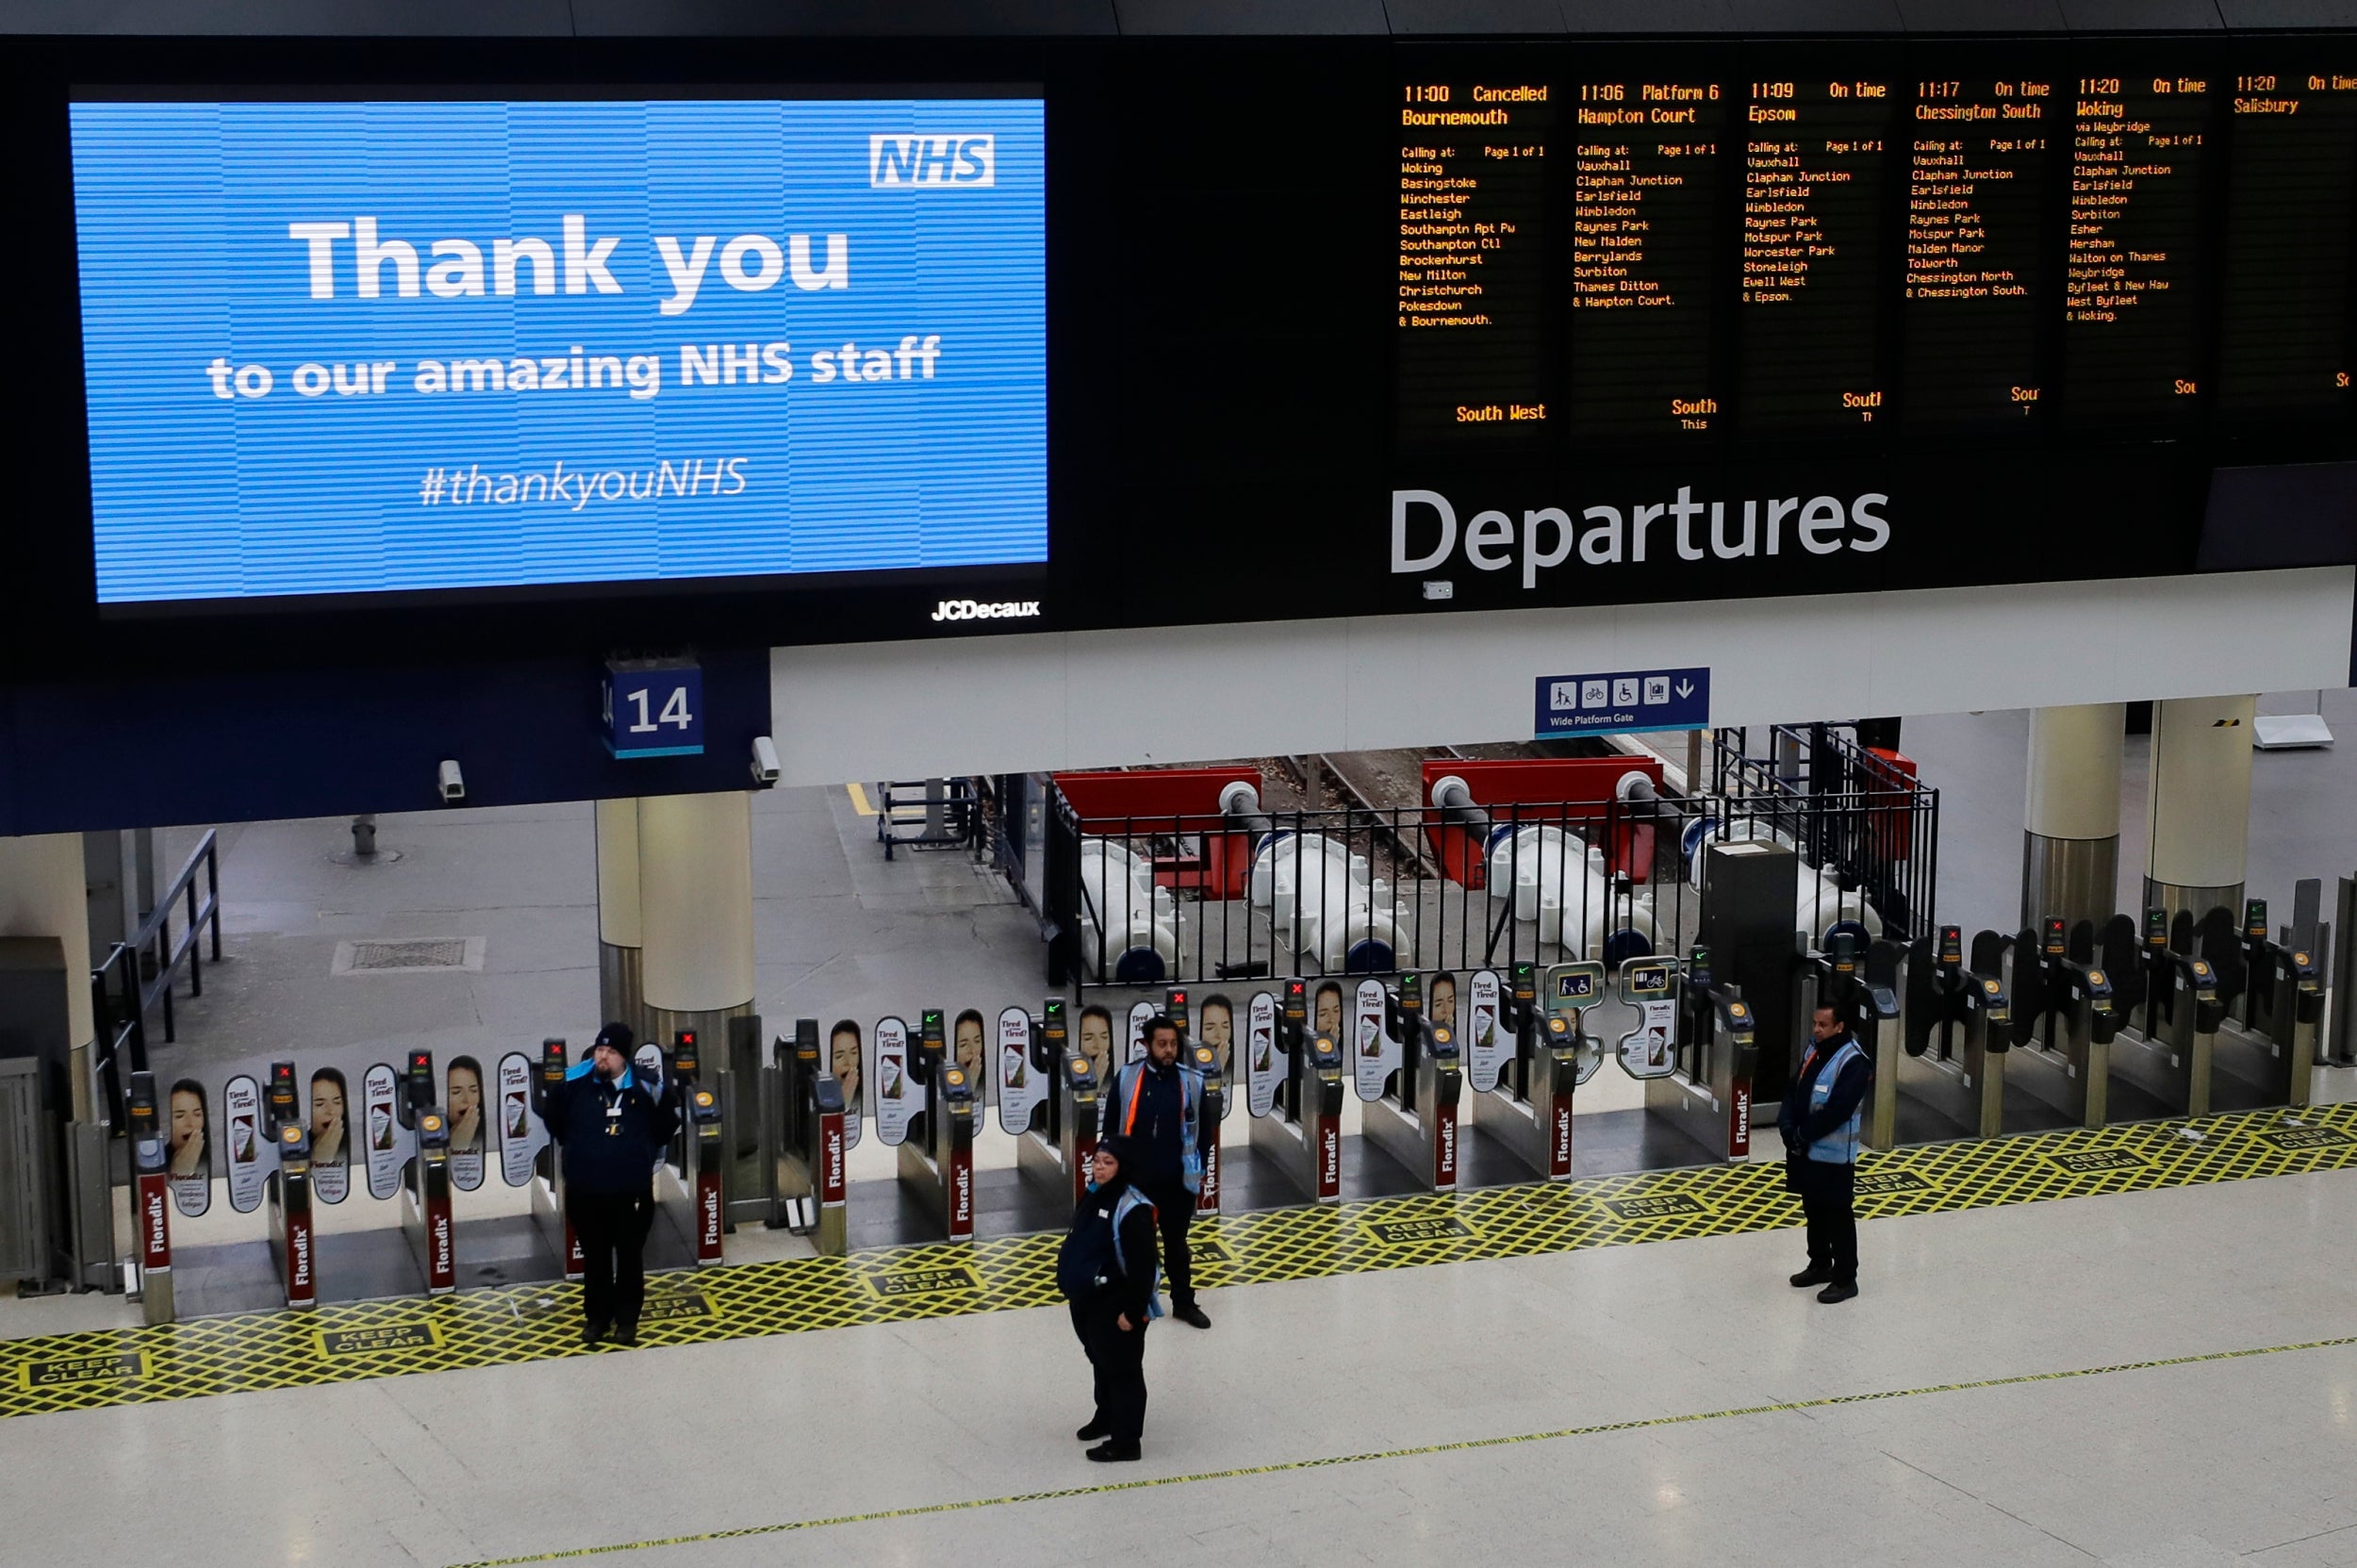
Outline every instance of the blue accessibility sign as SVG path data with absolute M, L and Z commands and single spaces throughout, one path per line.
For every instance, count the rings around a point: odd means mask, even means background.
M 1620 671 L 1540 677 L 1536 680 L 1534 734 L 1539 739 L 1609 733 L 1703 729 L 1709 726 L 1709 668 L 1682 668 Z

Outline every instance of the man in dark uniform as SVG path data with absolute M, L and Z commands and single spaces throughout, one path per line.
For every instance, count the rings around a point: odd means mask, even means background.
M 617 1021 L 602 1029 L 586 1059 L 570 1070 L 548 1104 L 547 1128 L 562 1150 L 567 1216 L 585 1257 L 585 1345 L 595 1345 L 612 1328 L 615 1344 L 634 1346 L 644 1294 L 643 1248 L 653 1210 L 652 1168 L 677 1129 L 677 1114 L 635 1081 L 630 1059 L 634 1032 Z
M 1058 1261 L 1058 1284 L 1068 1300 L 1073 1326 L 1094 1368 L 1095 1412 L 1076 1435 L 1081 1442 L 1103 1440 L 1085 1456 L 1098 1463 L 1139 1460 L 1146 1394 L 1142 1365 L 1147 1323 L 1160 1314 L 1155 1210 L 1125 1175 L 1134 1146 L 1117 1134 L 1099 1142 L 1092 1157 L 1089 1188 L 1078 1204 Z
M 1172 1316 L 1194 1327 L 1208 1329 L 1212 1322 L 1195 1300 L 1188 1235 L 1201 1185 L 1203 1166 L 1198 1140 L 1204 1094 L 1202 1074 L 1179 1059 L 1179 1031 L 1168 1015 L 1157 1014 L 1146 1022 L 1142 1033 L 1146 1056 L 1123 1066 L 1113 1077 L 1104 1098 L 1100 1136 L 1119 1135 L 1129 1139 L 1134 1158 L 1129 1179 L 1154 1206 L 1172 1290 Z
M 1793 1287 L 1823 1286 L 1817 1299 L 1830 1305 L 1856 1296 L 1857 1246 L 1854 1208 L 1854 1174 L 1863 1100 L 1871 1077 L 1871 1063 L 1833 1007 L 1820 1004 L 1812 1015 L 1812 1040 L 1797 1079 L 1784 1097 L 1778 1122 L 1787 1149 L 1787 1189 L 1801 1197 L 1805 1215 L 1809 1267 L 1790 1277 Z

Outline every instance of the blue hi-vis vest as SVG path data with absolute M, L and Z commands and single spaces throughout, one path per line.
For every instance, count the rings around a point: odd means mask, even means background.
M 1200 1194 L 1204 1166 L 1197 1140 L 1204 1081 L 1200 1072 L 1180 1063 L 1177 1065 L 1182 1087 L 1181 1162 L 1182 1181 L 1187 1192 Z M 1122 1107 L 1121 1126 L 1111 1127 L 1113 1103 L 1107 1104 L 1107 1132 L 1117 1132 L 1126 1137 L 1131 1134 L 1135 1118 L 1139 1082 L 1149 1063 L 1142 1059 L 1125 1065 L 1115 1075 L 1116 1095 L 1113 1101 Z
M 1853 1164 L 1856 1162 L 1864 1098 L 1843 1124 L 1808 1145 L 1808 1158 L 1821 1163 Z M 1810 1089 L 1810 1112 L 1821 1109 L 1830 1098 L 1834 1086 L 1852 1060 L 1863 1058 L 1864 1051 L 1854 1035 L 1820 1068 Z
M 1154 1206 L 1141 1195 L 1134 1186 L 1129 1186 L 1116 1203 L 1112 1221 L 1113 1248 L 1116 1262 L 1127 1279 L 1129 1270 L 1121 1240 L 1122 1226 L 1128 1215 L 1139 1207 L 1146 1207 L 1151 1214 Z M 1164 1316 L 1159 1294 L 1162 1272 L 1158 1259 L 1153 1278 L 1149 1283 L 1147 1313 L 1149 1320 Z

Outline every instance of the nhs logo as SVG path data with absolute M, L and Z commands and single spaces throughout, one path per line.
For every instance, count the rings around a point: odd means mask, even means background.
M 995 185 L 995 136 L 988 134 L 872 134 L 870 138 L 870 188 L 987 188 Z

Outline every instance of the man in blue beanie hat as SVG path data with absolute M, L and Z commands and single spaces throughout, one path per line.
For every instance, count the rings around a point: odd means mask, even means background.
M 586 1058 L 571 1069 L 548 1102 L 546 1120 L 551 1136 L 562 1148 L 567 1216 L 584 1254 L 585 1345 L 595 1345 L 612 1328 L 614 1344 L 634 1346 L 644 1294 L 643 1249 L 653 1210 L 652 1167 L 677 1130 L 677 1114 L 635 1080 L 630 1058 L 635 1036 L 628 1025 L 613 1021 L 601 1030 Z

